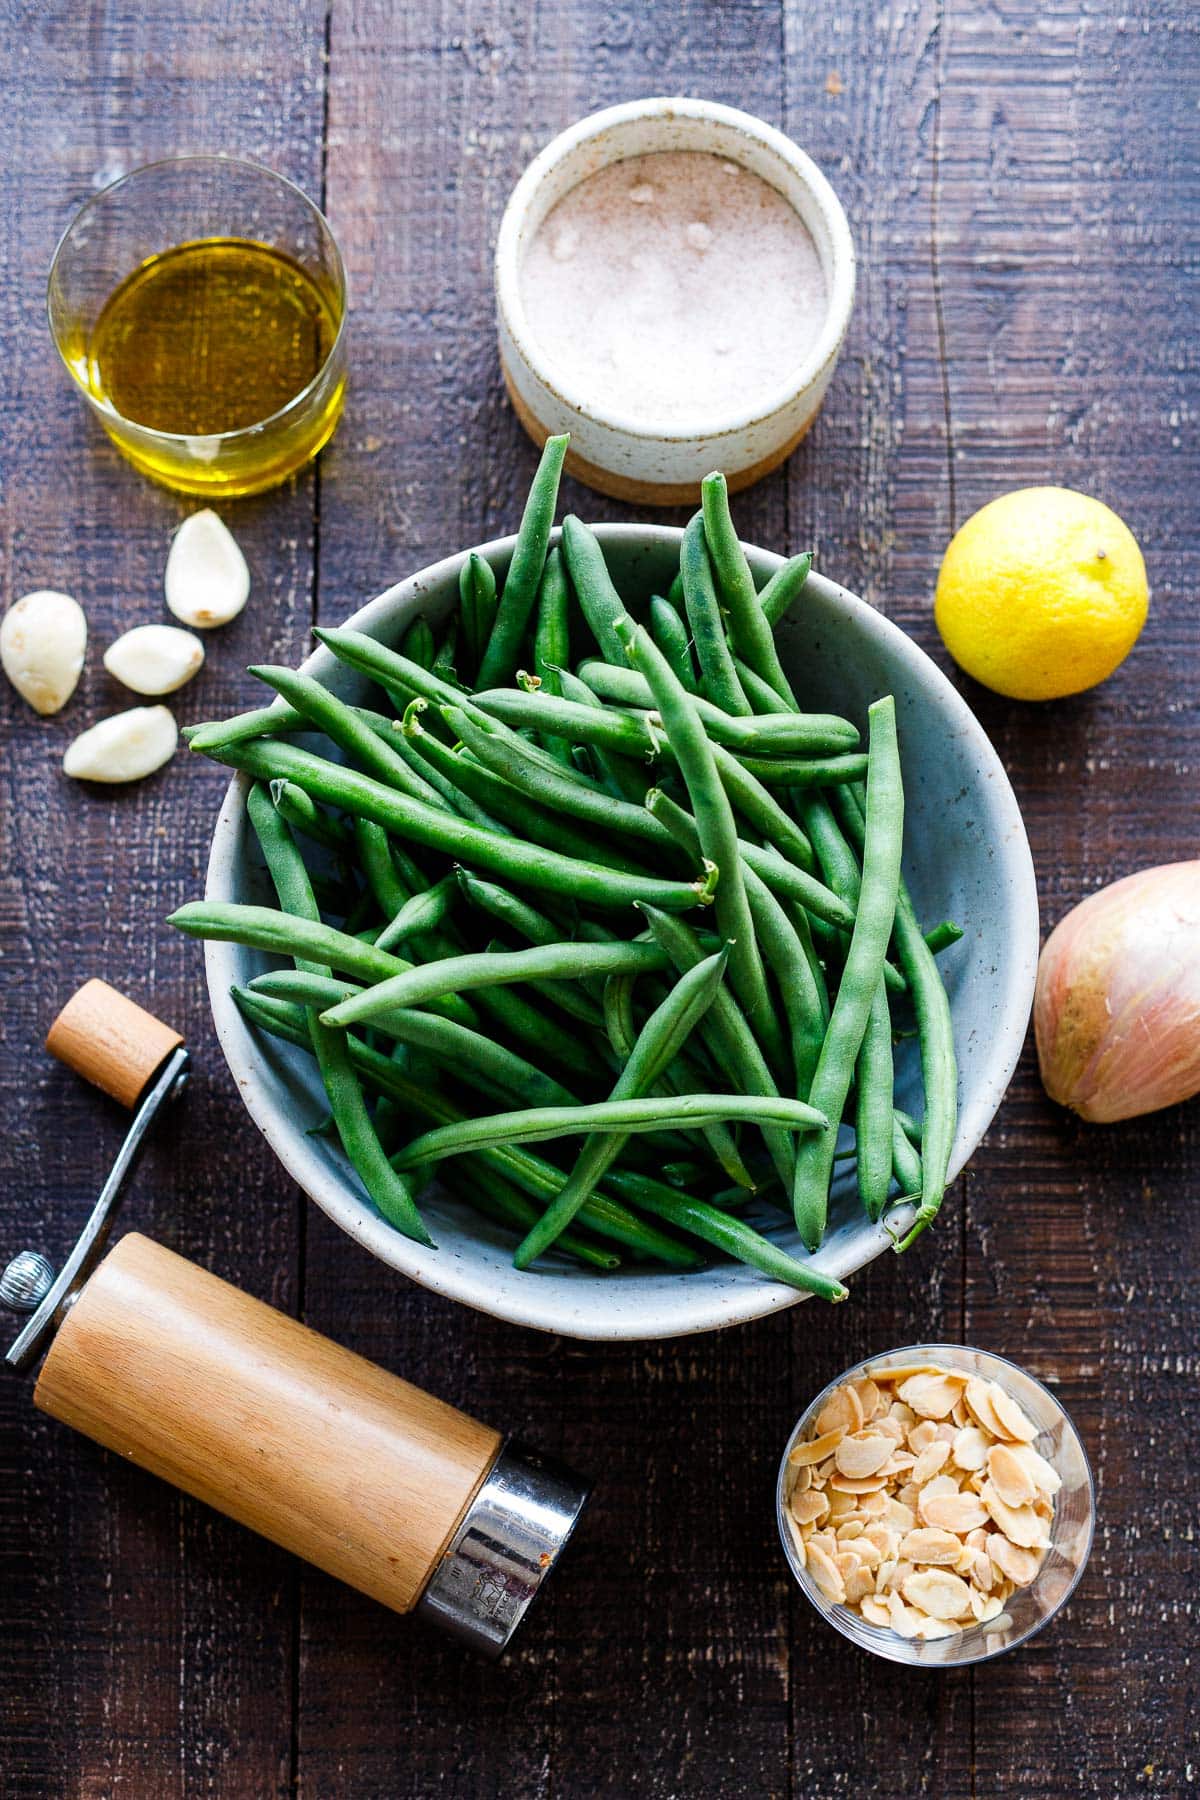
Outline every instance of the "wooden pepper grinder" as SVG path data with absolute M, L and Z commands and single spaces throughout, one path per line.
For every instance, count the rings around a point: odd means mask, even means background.
M 0 1276 L 0 1301 L 30 1316 L 6 1357 L 12 1368 L 26 1371 L 45 1353 L 33 1400 L 41 1409 L 401 1613 L 415 1609 L 489 1657 L 502 1653 L 571 1533 L 588 1491 L 573 1474 L 133 1232 L 104 1254 L 117 1203 L 150 1123 L 187 1082 L 188 1053 L 179 1034 L 101 981 L 92 980 L 70 1000 L 48 1033 L 47 1049 L 135 1113 L 128 1135 L 78 1242 L 58 1275 L 39 1252 L 23 1251 Z

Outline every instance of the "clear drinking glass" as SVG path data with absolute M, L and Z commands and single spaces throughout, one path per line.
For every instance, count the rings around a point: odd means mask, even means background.
M 988 1660 L 1027 1641 L 1065 1605 L 1081 1576 L 1091 1550 L 1095 1516 L 1094 1488 L 1087 1455 L 1070 1418 L 1052 1393 L 1023 1369 L 1001 1357 L 967 1346 L 939 1344 L 907 1346 L 872 1357 L 846 1370 L 817 1395 L 798 1422 L 785 1447 L 777 1480 L 777 1523 L 784 1552 L 800 1588 L 823 1618 L 859 1647 L 893 1662 L 932 1668 L 951 1668 Z M 795 1445 L 812 1434 L 813 1423 L 835 1388 L 863 1376 L 875 1376 L 893 1368 L 925 1363 L 993 1380 L 1011 1395 L 1040 1430 L 1033 1446 L 1061 1477 L 1050 1534 L 1051 1541 L 1035 1579 L 1028 1587 L 1016 1590 L 1005 1603 L 1003 1616 L 1012 1622 L 996 1631 L 997 1621 L 972 1626 L 952 1637 L 910 1641 L 890 1629 L 875 1626 L 847 1607 L 831 1603 L 799 1562 L 786 1512 L 788 1458 Z
M 67 370 L 115 445 L 141 472 L 179 491 L 221 498 L 253 493 L 278 483 L 313 458 L 332 435 L 343 407 L 346 382 L 345 336 L 346 280 L 339 248 L 322 213 L 294 184 L 259 164 L 211 154 L 167 160 L 134 170 L 87 202 L 68 227 L 56 250 L 48 280 L 47 311 L 53 339 Z M 311 349 L 310 361 L 319 363 L 294 391 L 279 396 L 265 416 L 239 420 L 235 429 L 168 429 L 160 418 L 151 425 L 115 405 L 102 379 L 96 352 L 97 325 L 116 294 L 171 253 L 202 251 L 211 244 L 258 247 L 286 259 L 320 319 L 319 348 Z M 253 330 L 245 333 L 249 359 L 256 349 Z

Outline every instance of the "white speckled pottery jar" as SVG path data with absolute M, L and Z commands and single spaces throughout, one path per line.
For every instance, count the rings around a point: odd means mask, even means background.
M 513 191 L 501 223 L 496 252 L 495 275 L 501 363 L 510 398 L 522 423 L 539 445 L 552 433 L 571 433 L 567 469 L 590 486 L 615 497 L 641 504 L 685 504 L 698 501 L 701 478 L 715 467 L 725 471 L 731 490 L 749 486 L 780 464 L 803 438 L 824 399 L 846 331 L 854 298 L 855 258 L 848 222 L 836 195 L 813 161 L 781 132 L 751 115 L 713 102 L 684 98 L 648 98 L 608 108 L 583 119 L 555 138 L 532 162 Z M 769 399 L 739 413 L 668 423 L 620 414 L 606 406 L 603 394 L 581 391 L 552 366 L 532 334 L 521 299 L 519 276 L 526 247 L 551 208 L 588 176 L 627 158 L 665 151 L 706 152 L 738 163 L 774 187 L 794 208 L 814 241 L 828 295 L 824 324 L 806 359 L 783 375 Z

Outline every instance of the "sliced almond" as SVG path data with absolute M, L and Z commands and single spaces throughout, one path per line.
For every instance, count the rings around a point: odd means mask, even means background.
M 857 1496 L 851 1491 L 833 1487 L 834 1482 L 843 1483 L 848 1479 L 835 1475 L 831 1479 L 828 1491 L 832 1518 L 835 1520 L 846 1517 L 857 1511 Z
M 836 1448 L 834 1458 L 838 1471 L 842 1476 L 858 1479 L 876 1476 L 892 1456 L 895 1447 L 890 1437 L 865 1431 L 860 1431 L 843 1438 Z
M 862 1542 L 870 1544 L 877 1549 L 880 1560 L 894 1558 L 897 1554 L 899 1535 L 882 1522 L 868 1523 L 864 1531 Z
M 831 1477 L 828 1485 L 831 1494 L 858 1497 L 882 1490 L 886 1483 L 886 1476 L 882 1472 L 873 1476 L 857 1479 L 837 1473 Z
M 990 1385 L 990 1397 L 993 1414 L 1000 1427 L 1000 1434 L 1008 1440 L 1030 1443 L 1038 1436 L 1038 1428 L 1027 1416 L 1017 1402 L 996 1383 Z
M 877 1594 L 885 1594 L 890 1592 L 896 1569 L 898 1565 L 898 1558 L 885 1558 L 881 1563 L 875 1574 L 875 1590 Z
M 907 1436 L 907 1443 L 910 1450 L 917 1456 L 937 1439 L 937 1423 L 929 1419 L 924 1419 L 909 1429 Z
M 862 1496 L 858 1510 L 868 1519 L 876 1519 L 881 1518 L 886 1514 L 889 1504 L 889 1498 L 885 1491 L 877 1490 L 876 1492 Z
M 905 1604 L 899 1593 L 893 1590 L 888 1593 L 889 1621 L 892 1629 L 904 1638 L 911 1639 L 918 1637 L 921 1624 L 921 1615 Z
M 968 1381 L 965 1391 L 965 1400 L 967 1408 L 977 1425 L 992 1438 L 1002 1438 L 1006 1435 L 1001 1429 L 992 1410 L 991 1384 L 978 1377 L 972 1377 Z
M 846 1596 L 843 1577 L 830 1555 L 811 1538 L 807 1547 L 807 1564 L 808 1570 L 819 1589 L 832 1604 L 844 1604 Z
M 1048 1496 L 1056 1495 L 1062 1485 L 1061 1478 L 1050 1463 L 1028 1444 L 1019 1443 L 1012 1446 L 1012 1454 L 1028 1468 L 1039 1491 Z
M 1030 1506 L 1012 1507 L 1005 1504 L 991 1483 L 986 1482 L 979 1499 L 1001 1532 L 1020 1548 L 1045 1547 L 1048 1542 L 1045 1523 Z
M 888 1524 L 901 1535 L 912 1529 L 917 1521 L 915 1511 L 905 1503 L 897 1499 L 888 1502 L 885 1516 Z
M 954 1533 L 941 1529 L 921 1527 L 907 1534 L 900 1544 L 900 1552 L 903 1557 L 918 1564 L 944 1565 L 955 1566 L 966 1547 Z
M 852 1540 L 854 1549 L 864 1567 L 874 1571 L 883 1559 L 881 1551 L 875 1543 L 863 1533 Z
M 860 1564 L 857 1568 L 844 1577 L 846 1603 L 853 1606 L 859 1604 L 865 1597 L 874 1593 L 874 1578 L 872 1570 L 868 1567 Z
M 964 1378 L 946 1371 L 913 1375 L 908 1378 L 899 1389 L 900 1397 L 920 1417 L 939 1420 L 948 1416 L 963 1390 Z
M 936 1439 L 925 1447 L 917 1458 L 912 1471 L 912 1481 L 921 1488 L 943 1469 L 951 1454 L 951 1445 L 943 1440 Z
M 896 1498 L 900 1504 L 915 1512 L 917 1505 L 920 1491 L 915 1484 L 909 1481 L 898 1490 Z M 934 1477 L 935 1481 L 941 1477 Z
M 791 1492 L 805 1492 L 812 1486 L 812 1466 L 807 1464 L 792 1467 L 789 1463 L 790 1470 Z
M 951 1458 L 957 1467 L 968 1472 L 974 1472 L 985 1468 L 990 1437 L 976 1424 L 968 1424 L 956 1433 L 951 1449 Z
M 958 1635 L 962 1627 L 954 1622 L 926 1616 L 921 1619 L 918 1630 L 918 1637 L 925 1641 Z
M 807 1546 L 799 1528 L 790 1514 L 785 1516 L 790 1537 L 797 1560 L 802 1568 L 806 1566 L 807 1560 Z
M 875 1626 L 885 1629 L 890 1627 L 891 1621 L 890 1609 L 886 1602 L 868 1595 L 860 1601 L 859 1609 L 864 1619 Z
M 1000 1574 L 1013 1582 L 1018 1587 L 1027 1586 L 1034 1581 L 1041 1564 L 1041 1555 L 1035 1550 L 1018 1546 L 1006 1536 L 996 1533 L 991 1538 L 988 1549 L 989 1558 Z
M 810 1491 L 801 1493 L 793 1493 L 790 1503 L 790 1511 L 799 1524 L 808 1524 L 828 1516 L 830 1511 L 830 1503 L 827 1495 L 820 1491 Z
M 971 1589 L 961 1578 L 946 1569 L 927 1569 L 915 1573 L 903 1581 L 901 1589 L 905 1600 L 933 1617 L 941 1619 L 962 1619 L 970 1610 Z
M 863 1409 L 857 1393 L 848 1385 L 835 1390 L 816 1418 L 816 1430 L 819 1435 L 829 1435 L 838 1430 L 844 1433 L 854 1433 L 863 1426 Z
M 912 1363 L 872 1369 L 872 1374 L 877 1383 L 887 1383 L 898 1390 L 905 1381 L 915 1375 L 940 1373 L 935 1365 L 927 1363 Z
M 995 1491 L 1006 1505 L 1017 1507 L 1033 1502 L 1037 1498 L 1038 1488 L 1031 1471 L 1014 1453 L 1010 1446 L 998 1443 L 989 1450 L 987 1465 L 988 1477 Z
M 839 1543 L 853 1544 L 858 1552 L 858 1541 L 863 1535 L 865 1528 L 865 1523 L 861 1518 L 851 1517 L 839 1522 L 837 1529 L 837 1536 Z
M 864 1423 L 869 1423 L 884 1407 L 885 1402 L 883 1392 L 870 1377 L 861 1377 L 849 1384 L 858 1398 Z
M 844 1434 L 843 1428 L 839 1427 L 815 1438 L 797 1444 L 789 1454 L 788 1462 L 791 1467 L 800 1467 L 819 1463 L 836 1448 Z
M 890 1437 L 896 1446 L 903 1444 L 906 1436 L 903 1424 L 899 1420 L 887 1415 L 875 1419 L 872 1423 L 872 1429 L 878 1433 Z
M 915 1413 L 901 1401 L 895 1400 L 889 1408 L 888 1416 L 900 1423 L 906 1432 L 918 1422 Z
M 961 1535 L 983 1524 L 988 1519 L 988 1510 L 980 1497 L 966 1493 L 942 1494 L 929 1497 L 927 1488 L 922 1491 L 918 1509 L 920 1518 L 926 1526 L 945 1530 Z

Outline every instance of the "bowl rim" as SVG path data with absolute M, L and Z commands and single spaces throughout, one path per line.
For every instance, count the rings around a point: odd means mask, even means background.
M 341 1229 L 380 1260 L 426 1288 L 508 1322 L 551 1333 L 612 1343 L 684 1336 L 751 1322 L 811 1296 L 767 1278 L 731 1289 L 706 1286 L 702 1272 L 655 1277 L 678 1288 L 679 1302 L 649 1318 L 614 1316 L 557 1301 L 555 1285 L 536 1275 L 525 1276 L 515 1298 L 497 1302 L 487 1278 L 468 1269 L 445 1247 L 432 1251 L 399 1234 L 378 1215 L 347 1178 L 335 1178 L 304 1135 L 282 1114 L 263 1081 L 256 1044 L 230 994 L 236 978 L 236 945 L 209 939 L 204 944 L 206 977 L 217 1036 L 243 1104 L 291 1177 Z M 884 638 L 899 667 L 923 687 L 932 686 L 985 762 L 994 801 L 1008 817 L 996 848 L 1013 881 L 1015 929 L 1010 941 L 1012 974 L 1003 1011 L 991 1039 L 991 1071 L 961 1106 L 947 1184 L 953 1182 L 983 1137 L 1003 1098 L 1024 1043 L 1031 1013 L 1039 942 L 1039 913 L 1032 857 L 1017 801 L 996 750 L 951 681 L 903 630 L 856 595 L 815 572 L 807 579 L 817 594 L 859 618 Z M 454 581 L 472 550 L 463 549 L 387 588 L 345 621 L 346 628 L 370 632 L 390 616 L 399 599 Z M 225 791 L 214 831 L 206 875 L 206 898 L 229 899 L 227 875 L 250 782 L 238 773 Z M 841 1279 L 854 1274 L 894 1242 L 881 1221 L 871 1234 L 855 1234 L 852 1251 L 818 1264 Z M 604 522 L 594 527 L 601 545 L 680 543 L 682 527 Z M 474 547 L 487 560 L 501 562 L 512 553 L 514 533 Z M 333 654 L 321 646 L 300 665 L 308 674 L 334 667 Z M 786 557 L 746 544 L 759 565 L 776 570 Z M 888 1219 L 901 1230 L 914 1211 L 895 1208 Z
M 938 1674 L 990 1662 L 1027 1644 L 1062 1612 L 1076 1590 L 1089 1561 L 1094 1542 L 1096 1521 L 1096 1482 L 1086 1445 L 1066 1406 L 1046 1383 L 1012 1358 L 980 1346 L 940 1342 L 902 1345 L 866 1356 L 829 1381 L 800 1413 L 783 1447 L 776 1479 L 776 1524 L 785 1559 L 796 1583 L 819 1617 L 858 1649 L 881 1660 Z M 797 1563 L 786 1519 L 785 1482 L 789 1456 L 803 1428 L 834 1390 L 857 1377 L 902 1359 L 922 1358 L 952 1366 L 955 1355 L 981 1356 L 1012 1370 L 1043 1393 L 1070 1433 L 1083 1464 L 1088 1498 L 1087 1535 L 1083 1553 L 1056 1604 L 1020 1635 L 980 1654 L 937 1661 L 915 1657 L 907 1648 L 911 1640 L 867 1625 L 865 1639 L 851 1633 L 841 1615 L 845 1609 L 823 1600 L 805 1569 Z
M 551 139 L 527 166 L 510 195 L 499 228 L 494 258 L 494 281 L 498 311 L 526 368 L 575 414 L 625 438 L 663 444 L 686 444 L 733 435 L 779 415 L 821 382 L 838 358 L 852 314 L 856 283 L 856 257 L 848 219 L 834 189 L 813 159 L 783 132 L 754 115 L 717 102 L 681 96 L 652 96 L 613 105 L 583 117 Z M 825 316 L 812 348 L 777 387 L 750 407 L 695 420 L 663 422 L 610 409 L 570 380 L 547 356 L 529 327 L 520 292 L 521 236 L 525 219 L 542 183 L 567 156 L 596 137 L 653 119 L 674 116 L 722 125 L 772 152 L 804 184 L 830 235 L 830 256 L 821 262 L 828 286 Z

